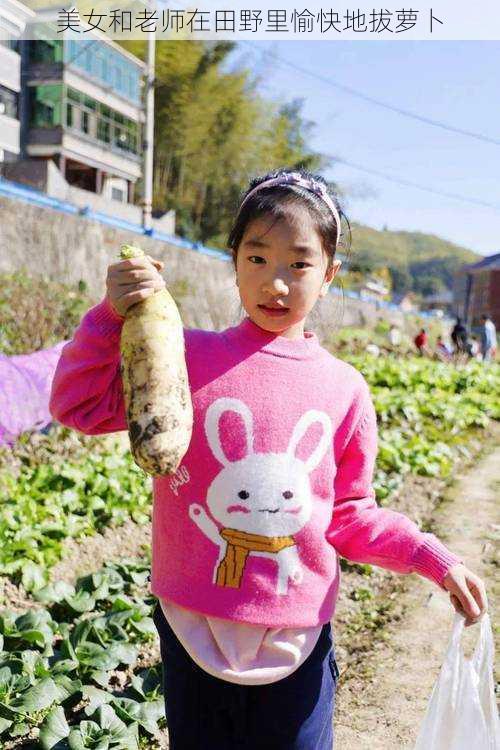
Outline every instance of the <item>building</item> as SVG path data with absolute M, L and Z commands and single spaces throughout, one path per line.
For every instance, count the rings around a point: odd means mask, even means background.
M 422 303 L 423 310 L 431 311 L 435 311 L 441 315 L 452 314 L 453 310 L 453 292 L 448 289 L 442 289 L 441 291 L 423 298 Z
M 35 188 L 54 198 L 74 204 L 84 212 L 95 211 L 138 225 L 142 224 L 142 213 L 137 186 L 142 174 L 142 148 L 145 119 L 143 88 L 146 65 L 100 31 L 87 28 L 84 35 L 73 38 L 56 37 L 55 8 L 38 9 L 45 1 L 36 0 L 36 13 L 27 9 L 17 0 L 0 0 L 0 104 L 9 114 L 0 115 L 0 176 Z M 175 235 L 175 211 L 171 210 L 153 218 L 153 229 Z M 20 40 L 24 25 L 27 31 Z M 18 21 L 13 24 L 14 10 Z
M 500 253 L 486 257 L 477 263 L 464 266 L 454 275 L 454 305 L 456 314 L 462 318 L 467 326 L 472 328 L 480 325 L 480 315 L 489 314 L 496 327 L 500 328 Z
M 21 147 L 20 142 L 19 97 L 21 86 L 21 58 L 19 52 L 19 38 L 23 32 L 27 21 L 35 16 L 34 12 L 18 0 L 3 0 L 0 4 L 0 164 L 13 162 L 19 158 Z
M 416 301 L 416 295 L 411 291 L 407 292 L 401 293 L 395 293 L 392 298 L 392 302 L 399 307 L 402 312 L 418 312 L 419 307 Z
M 39 160 L 52 160 L 57 166 L 62 177 L 68 184 L 100 195 L 104 198 L 122 202 L 133 202 L 134 186 L 141 175 L 142 130 L 144 115 L 141 99 L 141 83 L 145 65 L 103 34 L 89 32 L 84 39 L 33 40 L 22 43 L 23 90 L 25 118 L 22 136 L 23 156 Z
M 382 283 L 378 280 L 369 278 L 362 282 L 359 288 L 359 293 L 361 298 L 364 299 L 384 300 L 389 294 L 389 289 Z

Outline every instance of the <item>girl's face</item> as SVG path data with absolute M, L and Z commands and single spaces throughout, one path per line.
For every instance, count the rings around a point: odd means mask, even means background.
M 236 267 L 237 283 L 243 307 L 252 321 L 266 330 L 291 339 L 304 337 L 304 321 L 319 297 L 324 297 L 331 282 L 340 268 L 341 261 L 335 260 L 327 271 L 328 258 L 309 212 L 305 209 L 295 208 L 287 218 L 276 221 L 273 217 L 265 216 L 250 222 L 245 231 L 237 252 Z M 279 308 L 282 312 L 273 315 L 266 312 L 264 306 Z

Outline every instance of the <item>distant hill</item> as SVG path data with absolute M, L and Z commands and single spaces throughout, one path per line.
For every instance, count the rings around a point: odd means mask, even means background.
M 389 269 L 393 283 L 393 292 L 413 291 L 425 296 L 437 293 L 445 289 L 452 289 L 453 273 L 462 265 L 478 261 L 482 256 L 466 248 L 445 240 L 435 235 L 418 232 L 378 230 L 352 222 L 352 247 L 348 269 L 365 274 L 384 267 Z

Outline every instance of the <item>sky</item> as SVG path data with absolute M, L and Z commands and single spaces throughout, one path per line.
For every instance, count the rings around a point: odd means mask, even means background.
M 344 209 L 349 219 L 380 229 L 418 231 L 434 234 L 483 255 L 500 252 L 500 96 L 498 78 L 500 67 L 500 41 L 332 41 L 266 41 L 238 43 L 227 60 L 228 67 L 246 66 L 262 78 L 258 91 L 265 97 L 279 102 L 303 98 L 303 117 L 314 122 L 309 145 L 314 150 L 334 157 L 333 165 L 322 174 L 328 179 L 335 180 L 345 192 Z M 455 128 L 493 139 L 496 143 L 449 131 L 411 118 L 363 100 L 333 86 L 331 82 L 348 87 L 379 101 Z M 462 196 L 464 201 L 393 182 L 357 168 L 352 165 L 436 191 Z M 352 164 L 335 163 L 335 159 L 344 159 Z M 311 75 L 292 66 L 309 70 Z M 477 205 L 474 201 L 492 206 Z

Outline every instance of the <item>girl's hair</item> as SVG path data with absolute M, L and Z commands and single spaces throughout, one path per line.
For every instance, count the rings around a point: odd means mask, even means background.
M 337 234 L 340 230 L 330 209 L 323 199 L 308 189 L 298 185 L 282 184 L 263 188 L 250 197 L 238 213 L 228 236 L 227 244 L 231 251 L 235 267 L 238 249 L 247 226 L 253 221 L 265 215 L 273 216 L 276 221 L 285 217 L 289 208 L 296 206 L 306 207 L 315 221 L 315 228 L 321 238 L 324 250 L 328 256 L 328 266 L 331 266 L 336 254 L 337 242 Z M 349 223 L 340 206 L 338 199 L 322 176 L 302 169 L 277 169 L 259 177 L 254 178 L 240 200 L 240 205 L 251 190 L 266 180 L 294 172 L 309 180 L 322 184 L 327 190 L 338 211 L 340 217 L 345 219 L 348 229 L 348 242 L 345 242 L 346 233 L 342 232 L 338 245 L 349 252 L 351 240 L 351 231 Z

